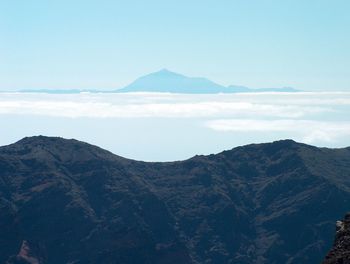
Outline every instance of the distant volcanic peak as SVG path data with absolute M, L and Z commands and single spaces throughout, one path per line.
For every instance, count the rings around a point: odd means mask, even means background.
M 243 86 L 236 86 L 232 85 L 227 87 L 219 84 L 203 77 L 190 77 L 165 69 L 157 71 L 138 78 L 130 84 L 123 88 L 116 91 L 117 92 L 160 92 L 173 93 L 196 94 L 207 94 L 230 93 L 271 92 L 295 92 L 298 91 L 290 87 L 276 88 L 271 88 L 253 89 Z
M 184 75 L 171 71 L 165 68 L 164 68 L 160 70 L 150 74 L 148 75 L 158 75 L 156 74 L 161 75 L 165 75 L 180 76 L 185 77 Z
M 191 78 L 186 76 L 169 70 L 164 68 L 158 71 L 142 76 L 135 80 L 135 82 L 139 80 L 145 79 L 162 78 L 179 79 Z
M 159 92 L 182 93 L 217 93 L 225 91 L 227 88 L 211 81 L 205 78 L 199 77 L 190 77 L 170 71 L 165 69 L 143 76 L 137 79 L 129 85 L 117 91 L 122 92 Z

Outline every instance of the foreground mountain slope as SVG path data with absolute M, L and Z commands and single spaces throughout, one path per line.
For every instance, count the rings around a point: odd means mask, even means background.
M 58 138 L 34 137 L 24 139 L 14 144 L 0 148 L 0 249 L 0 263 L 15 263 L 23 258 L 23 245 L 28 248 L 25 252 L 31 252 L 37 263 L 239 263 L 319 263 L 332 243 L 333 223 L 349 208 L 350 194 L 350 149 L 321 149 L 287 140 L 266 144 L 250 145 L 208 156 L 196 156 L 186 161 L 161 163 L 148 163 L 124 159 L 99 148 L 79 141 Z
M 124 166 L 128 161 L 95 147 L 75 141 L 68 141 L 60 139 L 39 137 L 25 139 L 9 147 L 2 148 L 0 162 L 1 172 L 2 212 L 9 216 L 0 225 L 9 227 L 6 236 L 1 234 L 1 246 L 5 247 L 0 260 L 3 264 L 7 254 L 14 254 L 14 249 L 19 248 L 21 240 L 30 240 L 45 249 L 46 263 L 168 263 L 162 261 L 163 258 L 171 260 L 170 255 L 189 263 L 189 258 L 184 247 L 178 240 L 173 227 L 172 220 L 164 206 L 138 178 L 125 171 Z

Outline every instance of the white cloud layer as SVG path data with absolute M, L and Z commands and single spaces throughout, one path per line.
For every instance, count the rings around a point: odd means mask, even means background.
M 300 139 L 300 141 L 307 143 L 324 142 L 335 142 L 339 137 L 350 136 L 350 122 L 328 122 L 308 120 L 247 120 L 231 119 L 229 120 L 214 120 L 206 122 L 206 126 L 216 131 L 231 132 L 285 132 L 294 135 Z
M 48 94 L 0 93 L 0 116 L 9 115 L 37 117 L 90 118 L 94 119 L 113 118 L 119 118 L 132 120 L 136 118 L 152 119 L 152 123 L 156 118 L 198 119 L 204 123 L 203 129 L 210 129 L 216 132 L 247 133 L 255 133 L 253 137 L 259 139 L 261 132 L 278 134 L 304 142 L 309 143 L 326 142 L 330 143 L 338 141 L 342 138 L 350 136 L 350 93 L 345 92 L 311 93 L 282 93 L 198 95 L 142 93 L 124 94 L 97 94 L 91 93 L 58 95 Z M 180 131 L 184 127 L 178 127 Z
M 350 105 L 350 94 L 326 96 L 320 94 L 317 98 L 313 93 L 301 95 L 297 94 L 251 94 L 247 95 L 243 94 L 225 95 L 181 95 L 159 94 L 76 94 L 72 95 L 18 94 L 0 94 L 0 114 L 38 115 L 75 118 L 81 117 L 102 118 L 142 118 L 151 117 L 174 118 L 239 117 L 259 116 L 264 118 L 268 117 L 279 118 L 302 118 L 308 115 L 325 113 L 334 111 L 331 103 L 339 105 Z

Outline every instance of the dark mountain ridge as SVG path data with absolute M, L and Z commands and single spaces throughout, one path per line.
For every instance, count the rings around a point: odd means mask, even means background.
M 318 148 L 288 140 L 264 144 L 256 144 L 240 147 L 214 155 L 194 157 L 185 161 L 171 162 L 142 162 L 122 158 L 100 148 L 79 141 L 39 136 L 26 138 L 12 145 L 0 147 L 0 263 L 16 263 L 21 260 L 29 263 L 221 263 L 319 263 L 331 246 L 334 222 L 349 210 L 350 192 L 350 148 L 336 149 Z M 28 253 L 32 262 L 23 259 L 23 243 Z

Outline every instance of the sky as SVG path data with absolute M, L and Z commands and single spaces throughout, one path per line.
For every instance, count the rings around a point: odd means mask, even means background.
M 0 0 L 0 90 L 45 89 L 114 89 L 123 87 L 139 76 L 165 68 L 191 76 L 202 76 L 224 85 L 242 85 L 254 88 L 289 86 L 306 91 L 350 91 L 350 1 L 346 0 L 203 0 L 178 0 L 174 1 L 156 0 L 141 1 L 93 0 Z

